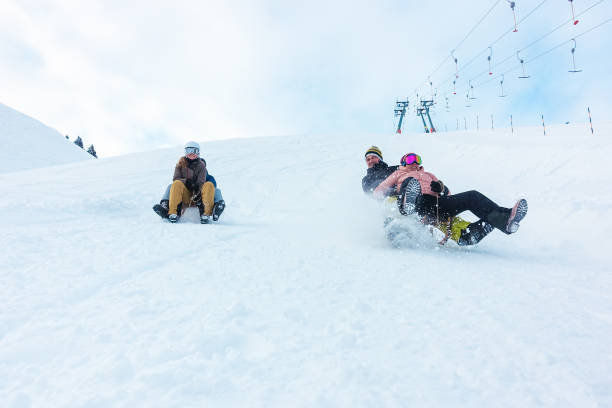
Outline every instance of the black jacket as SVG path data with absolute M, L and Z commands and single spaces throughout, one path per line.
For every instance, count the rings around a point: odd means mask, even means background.
M 385 162 L 381 161 L 379 163 L 375 164 L 372 168 L 368 168 L 366 176 L 362 180 L 362 187 L 364 192 L 368 194 L 372 194 L 373 190 L 383 181 L 390 175 L 398 169 L 398 166 L 388 166 Z

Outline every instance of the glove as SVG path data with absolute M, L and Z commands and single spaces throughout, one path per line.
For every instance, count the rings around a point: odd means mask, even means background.
M 192 180 L 191 179 L 187 179 L 185 183 L 185 185 L 189 190 L 193 190 L 194 184 Z
M 432 181 L 430 184 L 430 187 L 433 192 L 438 193 L 442 193 L 444 190 L 444 185 L 442 181 L 440 180 L 436 181 Z
M 195 192 L 192 197 L 192 201 L 198 206 L 201 205 L 202 201 L 201 194 L 200 192 Z

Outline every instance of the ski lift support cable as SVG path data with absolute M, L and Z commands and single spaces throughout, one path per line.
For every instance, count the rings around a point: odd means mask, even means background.
M 464 70 L 489 50 L 488 46 L 480 52 L 467 62 L 466 64 L 462 64 L 462 67 L 458 71 L 460 72 Z M 544 4 L 550 0 L 543 0 L 535 7 L 528 13 L 522 18 L 518 21 L 518 25 L 522 23 Z M 507 35 L 513 31 L 513 26 L 505 32 L 495 40 L 488 45 L 491 47 L 501 40 Z M 513 57 L 514 57 L 514 54 L 509 57 L 496 65 L 492 66 L 492 69 L 504 62 Z M 454 74 L 453 74 L 443 81 L 441 82 L 447 82 Z M 604 1 L 606 0 L 599 0 Z
M 532 58 L 529 60 L 523 62 L 530 63 L 569 43 L 573 40 L 579 38 L 612 21 L 612 16 L 599 24 L 591 28 L 576 36 L 569 40 L 566 40 L 556 45 Z M 478 85 L 481 87 L 484 86 L 493 80 L 498 78 L 499 76 L 492 78 L 490 78 Z M 520 67 L 520 65 L 516 65 L 499 75 L 503 75 L 513 71 Z
M 467 39 L 473 32 L 484 20 L 501 1 L 502 0 L 497 0 L 493 5 L 485 14 L 470 30 L 466 35 L 459 43 L 451 52 L 451 54 L 456 61 L 456 58 L 452 55 L 454 51 L 456 51 Z M 432 72 L 429 76 L 434 76 L 448 60 L 448 57 L 445 57 Z M 416 92 L 420 86 L 414 91 Z
M 572 20 L 569 19 L 560 24 L 552 30 L 533 41 L 524 47 L 517 51 L 522 52 L 534 45 L 551 34 L 564 27 Z M 595 3 L 575 16 L 577 17 L 589 11 L 596 6 L 604 2 L 606 0 L 600 0 Z M 513 53 L 499 62 L 492 66 L 492 70 L 510 59 L 515 57 L 516 53 Z M 488 73 L 488 71 L 483 71 L 471 78 L 473 80 L 483 75 Z M 566 40 L 563 44 L 567 43 Z M 572 38 L 578 38 L 578 36 Z M 525 61 L 527 63 L 531 61 Z M 582 35 L 586 33 L 581 34 Z

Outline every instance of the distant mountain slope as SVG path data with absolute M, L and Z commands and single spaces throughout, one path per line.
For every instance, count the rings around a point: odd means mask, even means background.
M 37 120 L 0 103 L 0 142 L 1 146 L 0 153 L 0 173 L 4 173 L 69 163 L 84 160 L 93 159 L 93 157 L 70 141 L 66 140 L 58 131 L 45 125 Z

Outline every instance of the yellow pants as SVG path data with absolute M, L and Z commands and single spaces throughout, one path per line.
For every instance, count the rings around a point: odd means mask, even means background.
M 451 218 L 450 239 L 451 239 L 457 242 L 461 236 L 462 231 L 471 223 L 457 216 Z M 438 223 L 435 225 L 441 232 L 446 233 L 447 229 L 447 223 Z
M 193 193 L 187 188 L 183 182 L 179 180 L 175 180 L 172 184 L 170 191 L 169 204 L 169 209 L 168 214 L 177 214 L 178 205 L 182 202 L 183 204 L 183 209 L 189 207 Z M 202 202 L 204 206 L 204 215 L 212 215 L 212 209 L 213 211 L 215 187 L 212 182 L 207 182 L 202 185 L 201 192 Z
M 449 238 L 457 242 L 460 239 L 462 231 L 471 223 L 457 216 L 451 218 L 450 233 Z M 448 226 L 448 224 L 443 222 L 435 222 L 433 223 L 428 223 L 428 225 L 433 225 L 443 233 L 446 234 Z M 388 197 L 387 200 L 388 203 L 397 203 L 397 197 L 392 197 Z

